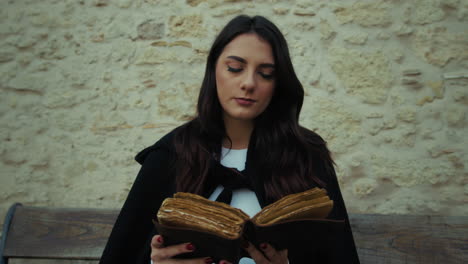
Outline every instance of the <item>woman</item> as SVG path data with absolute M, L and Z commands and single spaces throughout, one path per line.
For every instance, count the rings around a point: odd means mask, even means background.
M 117 220 L 101 259 L 101 263 L 150 263 L 150 258 L 155 263 L 212 263 L 210 257 L 186 260 L 174 259 L 179 254 L 196 250 L 191 243 L 164 247 L 164 238 L 156 234 L 151 222 L 164 199 L 179 191 L 190 192 L 228 203 L 252 215 L 265 206 L 288 194 L 300 192 L 316 186 L 325 188 L 334 203 L 334 207 L 328 218 L 346 221 L 345 231 L 337 240 L 342 243 L 333 249 L 295 248 L 279 251 L 264 242 L 258 249 L 248 242 L 243 246 L 253 260 L 241 260 L 241 263 L 321 263 L 329 262 L 344 263 L 359 263 L 345 207 L 333 167 L 333 162 L 325 143 L 319 135 L 300 126 L 298 120 L 303 101 L 304 91 L 294 71 L 285 39 L 276 26 L 263 17 L 238 16 L 229 22 L 214 41 L 208 57 L 205 74 L 198 100 L 198 116 L 170 133 L 148 148 L 139 153 L 136 158 L 142 167 Z

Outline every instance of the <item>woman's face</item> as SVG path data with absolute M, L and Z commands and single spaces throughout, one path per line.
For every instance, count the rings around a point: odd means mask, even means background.
M 216 68 L 216 81 L 218 98 L 224 112 L 223 115 L 225 122 L 229 119 L 252 121 L 265 110 L 270 102 L 274 92 L 275 84 L 274 72 L 275 68 L 274 64 L 274 60 L 270 44 L 254 33 L 240 35 L 233 39 L 224 49 L 217 61 Z

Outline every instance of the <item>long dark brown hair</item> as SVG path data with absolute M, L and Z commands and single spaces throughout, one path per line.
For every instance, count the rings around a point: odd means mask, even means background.
M 218 100 L 216 87 L 215 70 L 218 58 L 227 44 L 240 34 L 251 33 L 256 34 L 270 44 L 273 52 L 275 67 L 275 89 L 273 97 L 265 111 L 255 119 L 255 152 L 261 154 L 258 166 L 269 172 L 264 176 L 264 189 L 267 200 L 274 201 L 285 195 L 305 190 L 312 185 L 324 186 L 324 182 L 317 177 L 314 168 L 318 159 L 331 165 L 332 160 L 323 140 L 317 134 L 300 126 L 298 122 L 299 116 L 303 102 L 304 90 L 294 71 L 285 38 L 276 26 L 272 22 L 261 16 L 250 17 L 242 15 L 230 21 L 215 39 L 208 56 L 204 79 L 199 93 L 197 109 L 198 116 L 181 127 L 176 131 L 175 140 L 177 160 L 176 167 L 176 190 L 200 194 L 204 194 L 211 160 L 218 157 L 221 150 L 222 139 L 226 137 L 222 115 L 223 110 Z

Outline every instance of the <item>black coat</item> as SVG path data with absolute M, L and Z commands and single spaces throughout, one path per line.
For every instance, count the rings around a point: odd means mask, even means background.
M 162 138 L 152 146 L 141 151 L 135 158 L 142 166 L 123 206 L 112 231 L 100 261 L 101 264 L 129 263 L 136 264 L 150 264 L 150 242 L 156 231 L 152 222 L 163 200 L 175 193 L 175 179 L 172 168 L 175 158 L 175 151 L 173 143 L 174 130 Z M 329 196 L 334 202 L 334 207 L 328 218 L 332 219 L 345 220 L 345 232 L 337 239 L 342 243 L 329 250 L 336 260 L 330 261 L 324 261 L 314 249 L 307 245 L 299 249 L 289 249 L 288 256 L 291 264 L 302 263 L 322 263 L 326 262 L 341 263 L 359 263 L 346 209 L 332 164 L 327 164 L 323 162 L 318 162 L 316 168 L 316 175 L 327 184 L 326 188 Z M 251 144 L 247 154 L 246 169 L 242 172 L 250 177 L 254 177 L 253 187 L 262 208 L 272 202 L 266 201 L 262 183 L 261 171 L 255 167 L 256 163 L 255 147 Z M 213 182 L 203 196 L 208 197 L 218 184 Z

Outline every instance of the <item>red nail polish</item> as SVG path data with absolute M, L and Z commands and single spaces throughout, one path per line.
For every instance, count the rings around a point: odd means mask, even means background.
M 191 243 L 190 243 L 186 245 L 186 249 L 192 251 L 196 250 L 195 249 L 195 246 Z
M 263 244 L 260 244 L 261 249 L 264 250 L 267 248 L 267 244 L 265 243 L 261 243 Z
M 213 263 L 213 259 L 211 258 L 207 258 L 206 260 L 205 258 L 205 263 L 208 264 L 212 264 Z
M 159 243 L 163 243 L 162 235 L 161 237 L 160 235 L 157 239 L 158 244 Z
M 223 260 L 224 261 L 220 261 L 219 264 L 227 264 L 227 262 Z

